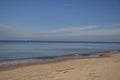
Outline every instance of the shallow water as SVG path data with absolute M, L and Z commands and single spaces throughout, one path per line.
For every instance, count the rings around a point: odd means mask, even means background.
M 115 50 L 120 50 L 120 43 L 113 43 L 115 42 L 110 43 L 94 42 L 57 42 L 51 41 L 53 42 L 48 41 L 50 42 L 44 41 L 32 42 L 28 41 L 30 42 L 24 41 L 11 41 L 13 42 L 9 41 L 0 41 L 0 60 L 13 59 L 29 58 L 34 57 L 52 56 L 58 56 L 72 54 L 84 54 L 88 53 L 92 54 L 93 53 L 103 52 Z

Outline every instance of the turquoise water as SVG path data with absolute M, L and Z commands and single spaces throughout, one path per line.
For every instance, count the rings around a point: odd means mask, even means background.
M 120 43 L 116 43 L 112 42 L 113 43 L 93 42 L 57 42 L 51 41 L 53 42 L 47 41 L 39 41 L 35 42 L 34 40 L 34 42 L 28 41 L 30 42 L 24 41 L 0 41 L 0 60 L 12 59 L 27 58 L 35 57 L 52 56 L 58 56 L 70 54 L 77 54 L 75 53 L 82 54 L 91 53 L 91 54 L 93 53 L 102 52 L 116 50 L 120 50 Z

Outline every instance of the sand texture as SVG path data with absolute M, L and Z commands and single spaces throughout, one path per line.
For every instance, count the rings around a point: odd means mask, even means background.
M 59 62 L 50 63 L 44 64 L 31 65 L 17 68 L 4 71 L 0 71 L 0 80 L 120 80 L 120 54 L 110 54 L 109 56 L 100 58 L 81 59 L 75 59 L 67 60 Z

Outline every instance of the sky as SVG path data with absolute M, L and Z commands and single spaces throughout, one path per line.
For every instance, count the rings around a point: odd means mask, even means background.
M 0 40 L 41 40 L 68 41 L 108 41 L 120 42 L 120 0 L 0 0 Z

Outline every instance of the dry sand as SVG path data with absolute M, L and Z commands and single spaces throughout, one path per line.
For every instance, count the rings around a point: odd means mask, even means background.
M 67 60 L 59 62 L 50 63 L 44 64 L 32 65 L 21 67 L 16 67 L 18 68 L 11 69 L 4 71 L 0 71 L 0 80 L 120 80 L 120 54 L 110 54 L 110 56 L 99 58 L 83 59 L 75 59 Z

